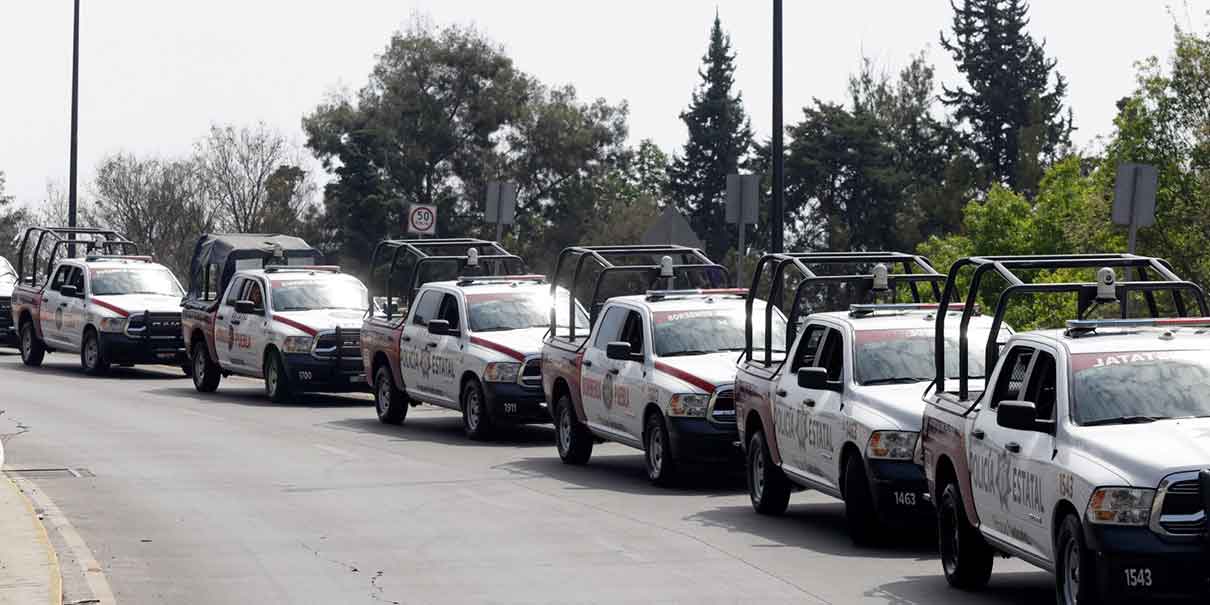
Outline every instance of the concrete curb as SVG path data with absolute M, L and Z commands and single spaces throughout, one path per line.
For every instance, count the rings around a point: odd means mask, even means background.
M 50 542 L 47 532 L 31 502 L 12 479 L 4 474 L 0 484 L 0 542 L 0 603 L 48 603 L 52 605 L 62 605 L 62 578 L 57 555 Z M 0 443 L 0 467 L 3 462 L 3 445 Z

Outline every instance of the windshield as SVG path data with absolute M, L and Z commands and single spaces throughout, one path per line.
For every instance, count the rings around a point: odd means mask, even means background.
M 654 314 L 654 341 L 656 354 L 663 357 L 712 353 L 722 351 L 743 351 L 745 347 L 745 310 L 741 304 L 728 307 L 678 311 L 661 311 Z M 786 321 L 779 312 L 773 315 L 773 339 L 775 343 L 785 342 Z M 754 343 L 762 343 L 765 337 L 762 322 L 754 322 Z
M 274 311 L 284 312 L 329 309 L 344 309 L 365 312 L 367 308 L 367 290 L 359 281 L 352 277 L 343 276 L 333 279 L 272 280 L 271 303 Z
M 501 331 L 549 327 L 551 302 L 549 290 L 544 288 L 518 292 L 503 292 L 468 295 L 466 298 L 471 330 L 475 332 Z M 582 308 L 577 308 L 576 321 L 577 329 L 589 330 L 588 319 Z M 560 297 L 565 305 L 566 298 Z
M 860 385 L 932 381 L 936 376 L 935 353 L 935 332 L 931 329 L 910 330 L 862 330 L 857 332 L 855 354 L 856 379 Z M 968 377 L 973 378 L 984 378 L 984 354 L 989 332 L 972 330 L 968 336 Z M 959 340 L 955 338 L 947 338 L 945 351 L 946 378 L 959 378 Z
M 1210 351 L 1158 351 L 1152 352 L 1073 354 L 1074 420 L 1080 424 L 1092 424 L 1119 419 L 1143 418 L 1156 419 L 1210 415 L 1210 390 L 1205 388 L 1210 381 Z
M 138 294 L 172 296 L 183 296 L 183 291 L 171 272 L 161 267 L 133 269 L 91 269 L 90 287 L 92 295 L 121 295 Z

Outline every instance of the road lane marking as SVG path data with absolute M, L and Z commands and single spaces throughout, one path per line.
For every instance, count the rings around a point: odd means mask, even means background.
M 312 444 L 317 448 L 321 450 L 332 454 L 350 459 L 358 459 L 357 455 L 345 450 L 338 448 L 322 444 Z
M 31 481 L 19 475 L 12 475 L 12 479 L 43 514 L 43 521 L 55 529 L 67 544 L 82 571 L 88 586 L 98 605 L 116 605 L 117 602 L 103 570 L 84 540 L 67 518 L 45 492 L 40 489 Z

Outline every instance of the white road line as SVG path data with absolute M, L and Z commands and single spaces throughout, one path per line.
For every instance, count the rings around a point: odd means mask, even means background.
M 90 590 L 98 605 L 116 605 L 117 601 L 102 569 L 84 540 L 67 518 L 49 497 L 31 481 L 15 473 L 10 476 L 42 512 L 44 524 L 48 525 L 58 532 L 70 549 L 74 557 L 80 566 Z
M 345 450 L 338 448 L 322 444 L 312 444 L 317 448 L 323 451 L 343 457 L 350 459 L 358 459 L 357 455 Z

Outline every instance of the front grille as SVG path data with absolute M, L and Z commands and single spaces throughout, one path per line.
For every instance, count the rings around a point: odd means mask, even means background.
M 314 349 L 315 356 L 322 358 L 332 358 L 336 356 L 337 348 L 340 348 L 340 356 L 347 359 L 353 357 L 360 359 L 361 355 L 360 342 L 361 335 L 359 329 L 343 329 L 338 332 L 334 331 L 321 333 L 318 337 Z
M 130 316 L 128 330 L 131 336 L 140 337 L 147 337 L 159 339 L 182 339 L 181 318 L 180 313 L 137 313 Z
M 717 391 L 714 397 L 714 400 L 710 410 L 710 419 L 715 422 L 724 423 L 736 423 L 736 413 L 734 397 L 734 393 L 732 389 L 728 388 Z
M 542 383 L 541 364 L 541 360 L 536 358 L 527 361 L 523 367 L 520 380 L 522 386 L 530 388 L 540 388 Z
M 1198 481 L 1194 478 L 1175 482 L 1169 485 L 1163 493 L 1159 524 L 1168 533 L 1176 535 L 1194 535 L 1202 533 L 1206 526 L 1202 500 Z
M 12 327 L 13 324 L 11 298 L 5 297 L 0 299 L 0 328 L 7 328 Z

